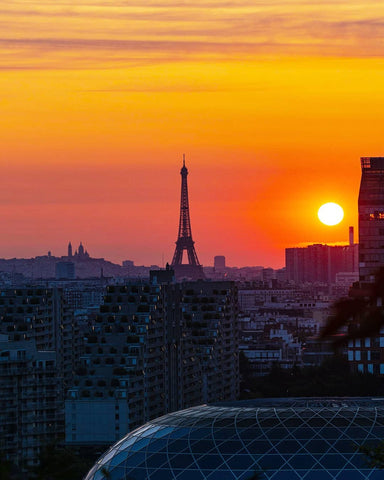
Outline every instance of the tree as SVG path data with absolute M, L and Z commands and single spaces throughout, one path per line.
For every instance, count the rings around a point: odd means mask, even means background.
M 84 459 L 75 452 L 68 448 L 54 444 L 51 444 L 44 448 L 40 456 L 40 462 L 34 473 L 37 480 L 74 480 L 83 478 L 92 466 L 95 460 L 91 459 Z
M 363 445 L 358 447 L 359 452 L 365 455 L 367 463 L 372 468 L 384 469 L 384 440 L 377 445 L 373 446 Z
M 340 333 L 340 329 L 347 327 L 348 330 L 346 334 L 336 339 L 335 343 L 339 343 L 354 339 L 360 338 L 361 339 L 377 335 L 384 324 L 384 308 L 383 304 L 384 296 L 384 268 L 380 268 L 375 275 L 375 281 L 371 284 L 366 284 L 357 288 L 352 288 L 349 297 L 338 301 L 333 305 L 333 315 L 329 318 L 326 326 L 321 334 L 321 338 Z M 384 469 L 384 440 L 375 446 L 364 445 L 358 446 L 358 451 L 364 455 L 369 466 L 372 468 Z
M 26 480 L 27 478 L 25 474 L 20 468 L 19 466 L 8 460 L 5 460 L 0 454 L 0 480 Z
M 110 473 L 107 469 L 108 468 L 102 467 L 100 470 L 100 471 L 104 476 L 106 480 L 109 480 L 111 478 L 111 474 Z
M 261 477 L 259 473 L 255 472 L 254 473 L 253 472 L 249 478 L 248 476 L 246 480 L 261 480 L 262 477 Z
M 0 480 L 8 480 L 12 477 L 10 477 L 10 473 L 11 467 L 10 462 L 6 461 L 1 458 L 0 459 Z
M 335 343 L 340 343 L 350 339 L 371 337 L 377 335 L 384 324 L 384 268 L 380 268 L 375 275 L 375 281 L 371 284 L 364 284 L 361 286 L 352 288 L 349 297 L 341 299 L 334 303 L 333 308 L 333 315 L 330 316 L 324 329 L 319 337 L 323 338 L 339 334 L 341 329 L 346 327 L 348 331 L 341 336 L 335 337 Z
M 335 355 L 327 359 L 319 366 L 313 366 L 300 368 L 284 369 L 274 364 L 269 374 L 261 377 L 250 377 L 247 382 L 241 382 L 241 398 L 246 399 L 262 397 L 266 398 L 277 397 L 349 396 L 384 395 L 384 385 L 382 379 L 374 375 L 351 371 L 349 363 L 344 357 Z

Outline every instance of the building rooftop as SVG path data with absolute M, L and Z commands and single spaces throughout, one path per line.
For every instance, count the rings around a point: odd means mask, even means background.
M 366 169 L 375 170 L 384 170 L 384 157 L 361 157 L 361 164 L 362 170 L 368 170 Z

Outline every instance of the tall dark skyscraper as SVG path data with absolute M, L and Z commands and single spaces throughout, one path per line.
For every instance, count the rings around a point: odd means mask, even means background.
M 384 157 L 361 157 L 361 164 L 362 172 L 358 202 L 359 226 L 359 274 L 361 282 L 370 282 L 374 281 L 374 274 L 379 268 L 384 266 Z
M 196 253 L 192 236 L 189 208 L 188 189 L 187 181 L 188 171 L 185 165 L 185 157 L 183 154 L 183 166 L 180 172 L 182 178 L 181 183 L 181 193 L 180 214 L 178 236 L 176 243 L 176 247 L 171 265 L 175 272 L 176 278 L 186 278 L 195 280 L 204 278 L 204 274 Z M 188 263 L 183 265 L 183 254 L 185 250 L 188 258 Z
M 374 282 L 376 270 L 384 266 L 384 157 L 361 157 L 361 164 L 362 172 L 358 203 L 359 225 L 359 268 L 360 288 L 353 290 L 350 295 L 358 297 L 371 294 L 367 284 Z M 348 358 L 354 370 L 363 373 L 371 373 L 384 376 L 384 332 L 381 328 L 375 337 L 360 339 L 351 339 L 348 343 Z

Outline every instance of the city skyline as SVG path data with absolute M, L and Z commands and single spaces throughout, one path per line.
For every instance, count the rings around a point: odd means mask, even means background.
M 42 255 L 49 250 L 64 256 L 68 240 L 85 241 L 93 255 L 117 262 L 130 258 L 138 264 L 160 264 L 171 260 L 177 231 L 180 161 L 185 151 L 189 172 L 190 204 L 194 236 L 202 265 L 210 265 L 215 255 L 226 255 L 228 265 L 266 265 L 276 268 L 284 266 L 284 249 L 304 244 L 347 242 L 349 224 L 357 228 L 357 197 L 360 174 L 359 157 L 382 155 L 380 127 L 383 117 L 381 20 L 384 14 L 384 5 L 374 1 L 340 1 L 317 5 L 303 1 L 275 0 L 267 3 L 244 0 L 232 4 L 203 0 L 190 5 L 170 0 L 147 0 L 131 5 L 120 2 L 109 5 L 99 1 L 57 2 L 53 5 L 44 1 L 21 3 L 12 2 L 1 8 L 0 19 L 4 27 L 1 41 L 1 85 L 3 97 L 0 135 L 3 187 L 0 196 L 0 218 L 4 226 L 0 243 L 0 258 Z M 344 208 L 345 218 L 338 226 L 326 227 L 317 220 L 317 209 L 326 202 L 337 202 Z
M 147 259 L 152 257 L 144 253 L 141 257 L 142 261 L 137 262 L 137 259 L 129 254 L 125 257 L 119 257 L 115 247 L 112 245 L 98 247 L 97 237 L 96 240 L 95 249 L 99 254 L 92 257 L 95 258 L 101 257 L 120 265 L 125 260 L 129 259 L 137 264 L 148 265 L 158 265 L 164 267 L 166 263 L 170 263 L 170 258 L 165 258 L 164 252 L 161 256 L 161 259 L 157 259 L 157 263 L 152 262 Z M 27 246 L 23 249 L 19 251 L 19 255 L 11 255 L 0 257 L 1 258 L 30 258 L 48 255 L 52 255 L 59 258 L 67 256 L 67 252 L 63 252 L 63 245 L 60 238 L 58 239 L 59 245 L 56 245 L 58 252 L 47 246 L 45 251 L 41 251 L 41 246 L 37 246 L 32 249 Z M 270 263 L 266 262 L 262 263 L 262 261 L 257 264 L 257 262 L 239 264 L 233 263 L 228 266 L 236 267 L 253 266 L 257 265 L 267 267 L 280 268 L 284 267 L 284 260 L 280 263 L 275 264 L 273 259 Z M 312 244 L 343 245 L 347 245 L 347 237 L 342 240 L 334 242 L 313 241 Z M 213 255 L 210 259 L 203 251 L 202 257 L 207 259 L 205 266 L 212 265 L 217 252 L 213 251 Z M 300 241 L 294 245 L 298 247 L 309 246 L 311 242 L 306 242 Z M 340 231 L 340 224 L 346 229 L 345 222 L 341 221 L 337 226 Z M 14 245 L 12 245 L 9 251 L 14 252 Z M 187 258 L 183 258 L 183 264 L 188 262 Z M 283 254 L 286 247 L 283 243 Z M 80 240 L 80 249 L 83 242 Z M 333 224 L 331 228 L 336 228 Z M 224 253 L 224 257 L 228 257 Z M 319 218 L 317 223 L 320 223 Z M 71 239 L 68 243 L 71 244 Z M 67 250 L 68 246 L 64 248 Z M 328 225 L 325 226 L 329 229 Z M 345 230 L 343 233 L 347 233 Z M 259 256 L 258 258 L 263 258 Z

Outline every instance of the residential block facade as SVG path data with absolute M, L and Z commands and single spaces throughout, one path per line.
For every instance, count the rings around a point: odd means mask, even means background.
M 167 283 L 148 282 L 109 286 L 102 306 L 86 338 L 85 352 L 81 359 L 73 387 L 68 390 L 66 405 L 66 442 L 74 445 L 102 443 L 107 444 L 115 440 L 149 420 L 173 411 L 204 403 L 237 399 L 239 390 L 237 313 L 237 292 L 233 282 L 197 282 Z M 98 412 L 102 412 L 108 422 L 97 422 Z

